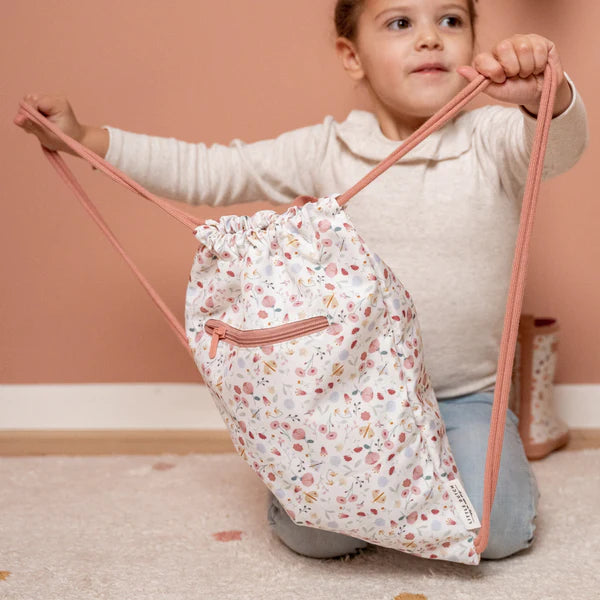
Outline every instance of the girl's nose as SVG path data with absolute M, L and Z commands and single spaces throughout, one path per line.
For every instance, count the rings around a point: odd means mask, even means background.
M 421 29 L 418 34 L 416 40 L 416 44 L 419 49 L 424 47 L 431 48 L 442 48 L 442 42 L 441 38 L 437 33 L 434 28 L 430 27 Z

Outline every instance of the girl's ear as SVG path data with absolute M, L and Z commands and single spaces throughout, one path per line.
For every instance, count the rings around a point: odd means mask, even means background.
M 338 37 L 336 40 L 336 50 L 339 57 L 345 70 L 352 79 L 358 81 L 364 78 L 364 73 L 358 52 L 353 42 L 345 37 Z

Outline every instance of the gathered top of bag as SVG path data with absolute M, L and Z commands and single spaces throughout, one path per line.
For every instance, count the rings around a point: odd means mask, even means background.
M 302 206 L 291 206 L 284 214 L 270 209 L 259 211 L 250 216 L 244 215 L 225 215 L 218 220 L 208 219 L 194 230 L 195 237 L 205 246 L 217 255 L 219 259 L 241 258 L 247 253 L 248 243 L 254 246 L 280 243 L 283 236 L 288 235 L 295 246 L 306 242 L 306 251 L 313 254 L 315 250 L 313 224 L 310 219 L 302 219 Z M 343 209 L 336 200 L 341 193 L 319 199 L 319 207 L 324 213 L 324 221 L 327 215 L 333 215 Z M 326 223 L 321 223 L 320 227 L 326 227 Z

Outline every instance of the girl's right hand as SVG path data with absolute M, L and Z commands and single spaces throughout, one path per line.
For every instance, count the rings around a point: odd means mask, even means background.
M 32 93 L 24 96 L 22 100 L 31 105 L 68 136 L 82 144 L 86 129 L 84 125 L 80 124 L 75 116 L 74 112 L 66 97 L 59 95 L 53 95 Z M 21 109 L 13 120 L 14 124 L 23 128 L 26 132 L 34 134 L 40 141 L 43 146 L 50 150 L 61 151 L 74 154 L 73 150 L 68 146 L 57 136 L 46 128 L 31 120 Z

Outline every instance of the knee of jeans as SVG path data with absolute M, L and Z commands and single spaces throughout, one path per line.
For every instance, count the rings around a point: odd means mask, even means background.
M 526 510 L 513 510 L 505 519 L 499 518 L 494 519 L 490 528 L 488 544 L 481 555 L 482 559 L 498 559 L 505 558 L 514 554 L 531 546 L 534 540 L 535 522 L 537 515 L 534 507 L 532 512 L 531 508 Z
M 312 558 L 333 558 L 355 553 L 360 549 L 365 548 L 369 545 L 366 541 L 343 534 L 311 527 L 299 525 L 293 522 L 278 502 L 273 501 L 268 508 L 267 517 L 272 530 L 287 547 L 298 554 Z

